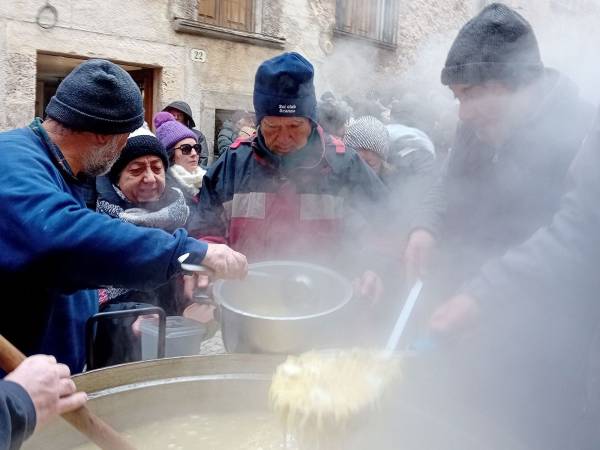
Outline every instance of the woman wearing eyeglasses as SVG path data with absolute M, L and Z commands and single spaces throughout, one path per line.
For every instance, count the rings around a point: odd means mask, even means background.
M 206 171 L 198 165 L 198 161 L 201 149 L 194 132 L 176 120 L 172 114 L 162 111 L 153 118 L 157 137 L 167 150 L 170 166 L 166 175 L 166 181 L 167 187 L 177 187 L 183 192 L 187 204 L 190 208 L 190 215 L 186 225 L 187 230 L 197 228 L 199 192 L 202 184 L 203 177 Z M 196 286 L 193 277 L 183 276 L 183 300 L 191 303 L 183 312 L 183 316 L 193 319 L 205 324 L 208 330 L 216 331 L 216 323 L 214 319 L 214 306 L 195 303 L 192 298 L 194 290 Z
M 172 114 L 162 111 L 153 118 L 157 137 L 167 150 L 170 164 L 166 177 L 167 186 L 180 188 L 183 192 L 187 203 L 191 210 L 195 212 L 202 180 L 206 171 L 198 165 L 201 150 L 201 146 L 197 140 L 196 134 L 190 129 L 176 120 Z

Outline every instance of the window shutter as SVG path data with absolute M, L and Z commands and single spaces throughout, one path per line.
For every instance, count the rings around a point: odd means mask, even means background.
M 218 20 L 218 13 L 217 8 L 219 0 L 198 0 L 198 13 L 199 19 L 203 22 L 213 24 L 217 24 Z
M 395 44 L 396 39 L 398 16 L 398 0 L 336 0 L 336 29 L 348 33 L 386 43 Z
M 377 38 L 377 13 L 378 15 L 377 1 L 359 1 L 353 0 L 353 14 L 357 19 L 355 24 L 354 33 L 371 38 Z
M 337 28 L 343 31 L 370 38 L 377 38 L 377 24 L 379 8 L 379 0 L 337 0 L 336 7 L 337 19 Z
M 241 30 L 251 30 L 252 12 L 252 0 L 221 0 L 220 8 L 221 18 L 220 22 L 226 27 Z
M 337 0 L 336 5 L 336 24 L 337 28 L 343 31 L 348 32 L 352 32 L 352 19 L 353 11 L 352 7 L 353 1 L 351 0 Z

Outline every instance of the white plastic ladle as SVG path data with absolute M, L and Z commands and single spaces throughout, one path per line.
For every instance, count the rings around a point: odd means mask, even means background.
M 392 332 L 386 344 L 384 351 L 384 357 L 390 357 L 394 352 L 405 329 L 421 291 L 423 286 L 422 280 L 418 279 L 417 280 L 411 289 L 408 295 L 405 303 L 401 310 Z

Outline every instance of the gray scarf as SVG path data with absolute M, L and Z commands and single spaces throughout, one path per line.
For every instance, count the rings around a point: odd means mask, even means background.
M 97 211 L 133 224 L 146 227 L 162 229 L 166 231 L 173 231 L 177 228 L 184 226 L 190 214 L 190 210 L 185 201 L 183 193 L 180 189 L 173 187 L 167 192 L 164 193 L 160 201 L 148 203 L 141 206 L 133 206 L 125 197 L 118 187 L 113 186 L 115 192 L 123 202 L 113 203 L 105 199 L 99 199 L 97 203 Z
M 138 226 L 162 229 L 169 232 L 184 226 L 190 213 L 190 209 L 187 205 L 182 191 L 174 187 L 166 190 L 158 201 L 136 206 L 127 199 L 118 187 L 113 185 L 114 195 L 109 198 L 99 198 L 97 202 L 97 211 Z M 129 289 L 113 287 L 106 287 L 107 300 L 112 300 L 126 293 Z

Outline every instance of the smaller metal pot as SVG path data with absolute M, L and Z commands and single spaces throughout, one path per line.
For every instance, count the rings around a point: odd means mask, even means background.
M 220 280 L 214 284 L 213 295 L 220 307 L 223 341 L 228 352 L 279 353 L 295 353 L 317 348 L 336 346 L 335 325 L 342 322 L 342 310 L 351 300 L 353 291 L 351 284 L 347 279 L 332 270 L 312 264 L 290 261 L 272 261 L 251 264 L 249 275 L 244 281 Z M 262 276 L 252 276 L 253 270 Z

